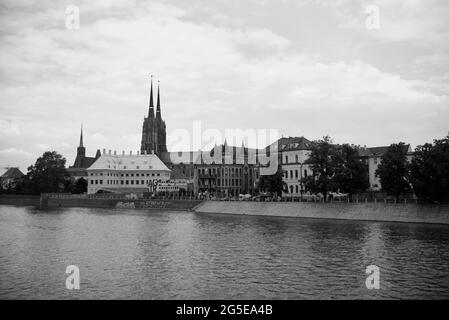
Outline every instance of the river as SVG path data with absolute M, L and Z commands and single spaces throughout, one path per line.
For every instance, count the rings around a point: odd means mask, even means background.
M 125 209 L 99 209 L 77 208 L 48 210 L 44 211 L 33 208 L 0 205 L 0 299 L 426 299 L 449 298 L 449 226 L 413 224 L 226 215 Z M 365 284 L 367 276 L 365 270 L 368 265 L 377 265 L 380 270 L 380 290 L 368 290 Z M 65 272 L 68 265 L 77 265 L 80 271 L 80 290 L 67 290 L 65 283 L 68 276 Z

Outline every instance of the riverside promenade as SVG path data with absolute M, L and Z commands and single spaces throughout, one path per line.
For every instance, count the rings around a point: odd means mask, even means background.
M 429 205 L 425 204 L 405 203 L 400 204 L 379 202 L 363 203 L 331 202 L 333 203 L 311 202 L 257 202 L 235 201 L 204 201 L 193 209 L 198 213 L 267 216 L 308 218 L 374 221 L 443 224 L 449 224 L 449 205 L 445 204 L 439 205 L 435 204 Z

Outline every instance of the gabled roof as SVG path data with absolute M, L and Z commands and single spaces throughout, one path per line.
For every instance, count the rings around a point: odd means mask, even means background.
M 3 179 L 16 179 L 21 177 L 25 175 L 17 168 L 15 167 L 12 168 L 8 168 L 6 172 L 0 177 Z
M 382 157 L 387 151 L 390 146 L 379 146 L 381 147 L 376 147 L 360 148 L 359 151 L 359 156 L 362 157 L 368 157 L 372 156 L 377 157 Z M 404 144 L 406 145 L 402 145 L 402 152 L 407 153 L 411 152 L 411 148 L 410 144 Z
M 104 154 L 94 162 L 87 170 L 120 170 L 125 171 L 146 170 L 171 171 L 167 167 L 155 154 L 143 155 L 116 155 Z
M 267 147 L 267 151 L 270 147 L 274 147 L 274 150 L 282 152 L 283 151 L 304 150 L 311 150 L 313 144 L 314 143 L 309 140 L 302 136 L 300 137 L 283 137 L 279 139 Z

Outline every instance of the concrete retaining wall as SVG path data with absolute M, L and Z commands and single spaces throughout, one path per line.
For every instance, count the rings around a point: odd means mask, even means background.
M 290 217 L 334 219 L 379 221 L 423 223 L 449 224 L 449 205 L 430 205 L 408 204 L 363 203 L 323 203 L 287 202 L 260 202 L 206 201 L 194 208 L 194 212 L 248 215 L 277 216 Z
M 167 199 L 155 200 L 142 200 L 120 199 L 101 199 L 97 198 L 63 197 L 49 197 L 42 202 L 42 207 L 79 207 L 102 208 L 115 208 L 148 209 L 162 209 L 185 210 L 190 210 L 201 202 L 198 200 L 171 200 Z

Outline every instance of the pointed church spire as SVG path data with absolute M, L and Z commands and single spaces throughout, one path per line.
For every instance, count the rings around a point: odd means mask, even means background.
M 83 147 L 83 126 L 81 123 L 81 128 L 80 139 L 80 143 L 79 147 Z
M 158 84 L 157 101 L 157 105 L 156 116 L 157 118 L 161 118 L 160 100 L 160 82 L 158 79 Z
M 150 96 L 149 111 L 148 117 L 150 118 L 154 118 L 154 112 L 153 95 L 153 77 L 151 74 Z

